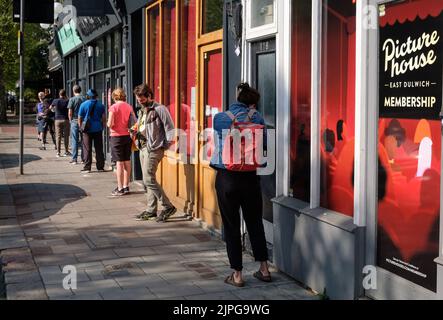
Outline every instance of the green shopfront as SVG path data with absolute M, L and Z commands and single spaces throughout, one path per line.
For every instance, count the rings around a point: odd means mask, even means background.
M 111 96 L 112 90 L 118 87 L 127 88 L 123 35 L 122 18 L 116 13 L 102 16 L 86 17 L 77 17 L 75 24 L 73 19 L 65 24 L 60 26 L 57 31 L 57 38 L 63 59 L 64 83 L 68 96 L 73 96 L 72 89 L 76 84 L 81 86 L 83 94 L 91 87 L 97 91 L 99 100 L 105 105 L 106 109 L 112 104 Z M 110 155 L 109 134 L 106 128 L 106 133 L 104 136 L 104 142 L 105 154 L 107 154 L 107 163 L 110 164 Z M 62 20 L 63 16 L 58 18 Z

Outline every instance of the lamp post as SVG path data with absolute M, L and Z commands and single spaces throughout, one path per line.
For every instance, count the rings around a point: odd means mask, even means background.
M 20 61 L 19 98 L 19 131 L 20 144 L 19 161 L 20 175 L 24 175 L 23 166 L 24 140 L 24 26 L 25 2 L 24 0 L 20 0 L 20 20 L 19 43 L 19 52 Z

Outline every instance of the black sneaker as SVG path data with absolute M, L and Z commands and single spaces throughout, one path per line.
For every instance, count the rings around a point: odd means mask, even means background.
M 46 150 L 46 147 L 44 146 L 42 146 L 38 149 L 42 150 Z
M 166 222 L 167 219 L 171 216 L 176 213 L 177 209 L 173 206 L 173 207 L 163 210 L 158 217 L 157 216 L 156 222 Z
M 75 165 L 77 165 L 78 161 L 77 163 L 77 160 L 72 160 L 68 163 Z
M 124 194 L 129 194 L 130 192 L 129 187 L 124 187 L 122 190 Z
M 65 157 L 72 156 L 72 154 L 68 151 L 69 152 L 65 152 L 63 156 Z
M 92 171 L 89 169 L 84 169 L 86 168 L 83 169 L 79 172 L 84 173 L 89 173 Z
M 111 194 L 113 196 L 120 196 L 124 195 L 123 189 L 118 189 L 118 187 L 114 189 Z
M 157 214 L 158 213 L 145 211 L 140 214 L 136 216 L 136 220 L 141 221 L 146 221 L 151 220 L 155 218 L 157 218 Z

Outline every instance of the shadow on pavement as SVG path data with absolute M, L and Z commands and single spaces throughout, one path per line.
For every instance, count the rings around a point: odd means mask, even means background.
M 13 200 L 16 207 L 17 217 L 20 224 L 25 224 L 47 218 L 59 212 L 60 210 L 70 206 L 70 204 L 87 196 L 87 193 L 82 189 L 76 186 L 67 184 L 26 183 L 24 184 L 14 184 L 9 186 L 12 194 Z
M 2 163 L 4 169 L 6 169 L 18 167 L 19 163 L 19 155 L 17 154 L 0 154 L 0 163 Z M 41 160 L 42 158 L 38 156 L 31 154 L 25 154 L 23 158 L 24 160 L 24 164 L 35 161 Z

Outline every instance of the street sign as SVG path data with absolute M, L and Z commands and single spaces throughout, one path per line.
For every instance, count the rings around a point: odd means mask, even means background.
M 40 23 L 53 24 L 54 20 L 54 0 L 25 0 L 25 7 L 24 22 L 29 23 Z M 18 23 L 20 20 L 20 0 L 13 0 L 13 21 Z

